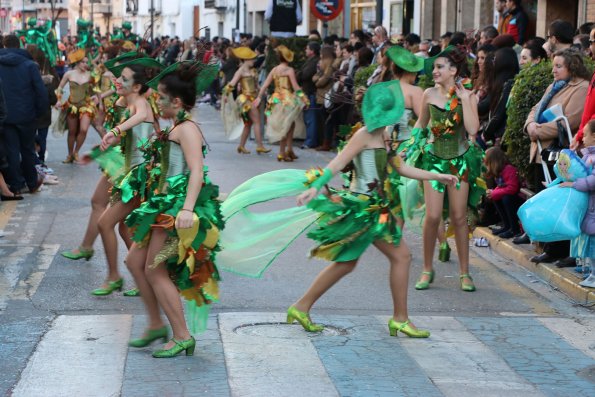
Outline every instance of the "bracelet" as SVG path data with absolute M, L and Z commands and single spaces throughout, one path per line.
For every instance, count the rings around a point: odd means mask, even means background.
M 333 176 L 331 170 L 328 168 L 321 169 L 320 168 L 316 169 L 312 169 L 306 172 L 306 180 L 305 185 L 309 187 L 314 188 L 318 191 L 326 184 L 331 180 Z
M 110 130 L 110 134 L 111 133 L 116 137 L 118 137 L 120 135 L 121 131 L 119 127 L 117 126 L 113 128 Z
M 193 210 L 182 208 L 180 211 L 180 212 L 182 211 L 195 212 Z

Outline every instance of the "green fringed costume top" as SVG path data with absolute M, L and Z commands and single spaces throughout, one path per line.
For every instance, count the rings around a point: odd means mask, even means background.
M 119 182 L 115 184 L 112 193 L 115 197 L 120 198 L 122 202 L 127 203 L 135 197 L 139 196 L 141 201 L 147 199 L 150 195 L 152 191 L 150 184 L 147 182 L 149 178 L 149 170 L 143 164 L 145 161 L 145 153 L 150 144 L 150 138 L 154 131 L 154 124 L 150 122 L 143 122 L 135 126 L 122 137 L 121 144 L 121 149 L 124 155 L 124 163 L 125 175 Z
M 398 193 L 400 177 L 389 160 L 392 156 L 383 148 L 364 150 L 354 158 L 349 189 L 336 190 L 331 188 L 328 195 L 321 194 L 305 206 L 263 213 L 249 211 L 252 205 L 298 194 L 309 188 L 311 181 L 308 174 L 301 170 L 287 169 L 269 172 L 250 179 L 232 191 L 221 207 L 227 225 L 221 236 L 222 251 L 218 257 L 218 267 L 223 270 L 250 277 L 260 277 L 272 262 L 302 233 L 307 231 L 307 236 L 318 244 L 311 252 L 312 256 L 332 261 L 342 262 L 357 259 L 375 240 L 383 240 L 398 245 L 401 237 L 402 210 Z
M 462 106 L 460 102 L 451 112 L 432 104 L 429 106 L 430 114 L 430 121 L 427 129 L 415 129 L 410 140 L 399 147 L 399 152 L 403 151 L 407 152 L 407 164 L 432 172 L 450 174 L 458 176 L 460 181 L 468 182 L 469 186 L 468 206 L 473 213 L 486 189 L 482 175 L 484 154 L 482 149 L 468 140 L 467 133 L 464 126 Z M 445 185 L 435 180 L 429 182 L 433 189 L 440 192 L 445 192 Z M 447 195 L 445 195 L 445 214 L 448 207 Z M 459 182 L 457 188 L 461 187 Z
M 219 273 L 215 265 L 215 257 L 219 249 L 219 232 L 225 228 L 218 199 L 219 191 L 218 186 L 212 184 L 207 175 L 207 166 L 204 167 L 204 181 L 194 207 L 195 225 L 188 229 L 175 229 L 175 218 L 183 207 L 187 192 L 190 173 L 180 145 L 172 140 L 161 140 L 160 176 L 164 176 L 160 181 L 158 191 L 144 202 L 126 218 L 126 224 L 131 228 L 133 241 L 139 244 L 148 244 L 153 227 L 167 230 L 168 237 L 152 266 L 158 266 L 164 263 L 180 293 L 186 299 L 188 322 L 193 333 L 205 330 L 209 309 L 209 304 L 218 300 L 219 295 L 218 290 Z
M 353 160 L 354 169 L 351 176 L 351 182 L 348 190 L 331 190 L 329 196 L 322 195 L 308 203 L 308 207 L 319 213 L 318 227 L 308 233 L 308 237 L 316 241 L 319 245 L 311 251 L 310 255 L 331 261 L 342 262 L 354 260 L 360 257 L 371 243 L 377 240 L 383 240 L 398 246 L 401 238 L 401 226 L 403 215 L 397 188 L 400 183 L 398 174 L 388 162 L 388 152 L 383 148 L 366 149 L 359 153 Z

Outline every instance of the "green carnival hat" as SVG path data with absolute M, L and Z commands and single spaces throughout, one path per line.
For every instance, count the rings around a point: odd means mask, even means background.
M 116 77 L 120 77 L 121 74 L 124 68 L 128 66 L 135 65 L 140 65 L 149 68 L 156 68 L 161 70 L 164 66 L 156 60 L 152 58 L 146 57 L 138 58 L 130 60 L 108 68 Z
M 195 80 L 196 91 L 196 95 L 199 95 L 209 87 L 217 76 L 219 72 L 219 68 L 217 64 L 205 64 L 201 62 L 189 61 L 185 61 L 181 62 L 177 62 L 164 69 L 155 77 L 147 83 L 148 86 L 156 90 L 161 79 L 179 69 L 183 65 L 190 65 L 198 70 Z
M 424 60 L 424 73 L 429 76 L 433 75 L 432 74 L 433 68 L 434 63 L 437 58 L 442 57 L 450 52 L 455 49 L 455 46 L 450 45 L 438 54 L 432 57 L 428 58 Z
M 117 63 L 119 63 L 131 60 L 135 58 L 139 58 L 146 57 L 144 54 L 137 51 L 130 51 L 132 52 L 127 52 L 120 55 L 112 59 L 105 62 L 104 66 L 109 69 L 114 67 Z
M 406 71 L 414 73 L 421 71 L 424 67 L 424 59 L 415 55 L 401 46 L 396 45 L 391 47 L 387 50 L 386 54 L 397 66 Z
M 128 30 L 132 30 L 132 23 L 129 21 L 124 21 L 122 24 L 121 28 L 124 29 Z
M 393 80 L 386 82 L 376 83 L 369 87 L 364 96 L 362 104 L 362 112 L 365 125 L 370 132 L 383 127 L 397 123 L 404 111 L 405 107 L 405 103 L 399 80 Z

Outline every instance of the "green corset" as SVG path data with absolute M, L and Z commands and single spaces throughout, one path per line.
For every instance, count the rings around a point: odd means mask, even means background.
M 432 133 L 433 143 L 429 151 L 436 156 L 443 159 L 450 159 L 458 157 L 462 155 L 468 150 L 469 146 L 463 120 L 462 107 L 459 105 L 456 109 L 460 119 L 460 123 L 454 123 L 454 134 L 436 134 L 431 130 L 445 122 L 449 113 L 435 105 L 430 105 L 430 123 L 429 128 Z
M 350 187 L 350 191 L 357 193 L 369 194 L 370 190 L 371 190 L 369 184 L 373 183 L 376 181 L 382 183 L 386 177 L 387 151 L 383 148 L 379 148 L 375 149 L 366 149 L 359 153 L 353 160 L 354 166 L 355 168 L 353 172 Z
M 125 165 L 127 170 L 131 169 L 131 168 L 144 162 L 143 152 L 138 148 L 142 145 L 146 144 L 154 130 L 154 126 L 153 123 L 147 122 L 142 122 L 132 128 L 132 131 L 128 131 L 125 138 Z

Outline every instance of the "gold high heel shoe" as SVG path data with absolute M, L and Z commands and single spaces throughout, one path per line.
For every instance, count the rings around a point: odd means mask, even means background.
M 240 154 L 250 154 L 251 152 L 246 149 L 246 148 L 242 146 L 238 146 L 237 148 L 237 152 Z
M 293 158 L 291 158 L 288 154 L 284 153 L 282 153 L 277 155 L 277 160 L 280 162 L 293 162 Z
M 271 150 L 270 148 L 262 147 L 257 147 L 256 150 L 257 154 L 265 153 L 269 153 Z
M 298 321 L 306 331 L 311 332 L 319 332 L 323 330 L 324 326 L 312 323 L 308 313 L 299 311 L 292 305 L 287 311 L 287 323 L 291 324 L 295 321 Z
M 287 153 L 287 154 L 291 159 L 295 160 L 299 158 L 293 151 L 294 150 L 289 150 Z
M 389 331 L 391 336 L 397 336 L 399 331 L 412 338 L 427 338 L 430 336 L 430 332 L 426 330 L 422 330 L 413 328 L 410 324 L 410 320 L 403 322 L 398 322 L 391 318 L 388 323 Z

